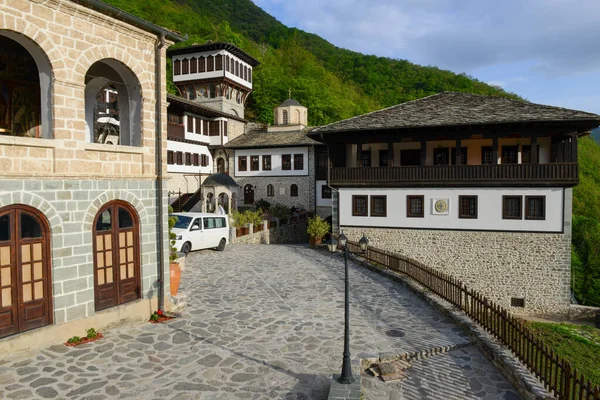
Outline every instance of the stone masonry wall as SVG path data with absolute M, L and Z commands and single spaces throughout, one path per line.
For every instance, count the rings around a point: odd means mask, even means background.
M 151 298 L 157 295 L 157 265 L 156 198 L 155 183 L 149 180 L 141 181 L 134 180 L 124 181 L 68 180 L 2 180 L 0 187 L 0 208 L 14 204 L 22 204 L 31 206 L 41 211 L 48 220 L 51 233 L 51 275 L 53 290 L 54 324 L 60 324 L 95 315 L 94 296 L 94 257 L 92 241 L 93 231 L 93 222 L 99 209 L 109 201 L 119 199 L 130 203 L 137 212 L 140 222 L 141 284 L 143 298 Z M 169 263 L 165 262 L 165 288 L 169 288 Z
M 478 290 L 491 299 L 515 313 L 528 314 L 548 314 L 563 313 L 568 310 L 570 301 L 570 235 L 564 234 L 468 231 L 368 228 L 342 227 L 345 234 L 352 240 L 359 240 L 363 233 L 368 237 L 372 246 L 404 255 L 435 269 L 457 277 L 469 287 Z M 525 308 L 510 307 L 511 297 L 521 297 L 525 299 Z
M 236 229 L 231 227 L 230 234 L 230 242 L 237 244 L 289 244 L 308 243 L 307 225 L 306 221 L 281 225 L 270 229 L 266 229 L 266 220 L 265 223 L 265 228 L 261 231 L 238 237 L 236 237 Z M 250 224 L 250 232 L 253 232 L 253 228 Z

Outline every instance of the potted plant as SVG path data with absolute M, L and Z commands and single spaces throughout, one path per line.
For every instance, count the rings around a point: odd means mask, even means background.
M 169 231 L 169 248 L 170 270 L 170 292 L 172 296 L 177 295 L 181 277 L 181 269 L 178 263 L 174 262 L 178 258 L 177 253 L 177 249 L 174 247 L 176 235 L 172 231 L 173 228 L 177 221 L 177 217 L 172 214 L 173 210 L 171 206 L 169 206 L 169 215 L 168 219 Z
M 322 238 L 329 232 L 330 228 L 330 224 L 319 216 L 317 216 L 308 219 L 307 232 L 310 236 L 309 243 L 313 245 L 318 245 L 322 244 Z

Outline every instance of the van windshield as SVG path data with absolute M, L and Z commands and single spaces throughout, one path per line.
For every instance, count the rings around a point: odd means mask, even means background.
M 191 217 L 178 215 L 174 217 L 178 218 L 176 224 L 175 222 L 174 228 L 181 229 L 187 229 L 192 219 Z

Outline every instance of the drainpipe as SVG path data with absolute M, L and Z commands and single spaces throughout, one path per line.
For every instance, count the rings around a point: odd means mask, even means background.
M 164 270 L 165 266 L 164 259 L 164 230 L 163 191 L 162 136 L 162 93 L 161 89 L 162 75 L 162 64 L 161 51 L 165 44 L 165 34 L 163 32 L 158 38 L 155 50 L 155 83 L 156 87 L 155 92 L 156 101 L 155 106 L 156 123 L 155 130 L 155 149 L 156 171 L 157 175 L 156 180 L 157 215 L 158 243 L 158 310 L 164 310 Z

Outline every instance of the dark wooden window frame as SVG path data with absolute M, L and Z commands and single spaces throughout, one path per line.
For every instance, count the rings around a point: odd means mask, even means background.
M 183 165 L 183 152 L 179 151 L 177 152 L 176 153 L 176 164 L 179 165 Z
M 170 150 L 168 150 L 167 153 L 167 164 L 171 165 L 174 164 L 174 152 Z
M 183 59 L 181 64 L 182 66 L 182 75 L 186 75 L 189 74 L 189 61 L 186 57 L 185 59 Z
M 291 154 L 283 154 L 282 157 L 282 170 L 292 170 L 292 163 Z
M 295 170 L 303 170 L 304 168 L 304 154 L 294 154 L 293 165 L 294 163 L 293 168 Z
M 199 161 L 199 155 L 198 153 L 194 153 L 193 156 L 193 165 L 195 166 L 199 166 L 200 162 Z
M 215 58 L 215 70 L 217 70 L 218 71 L 223 69 L 223 64 L 222 66 L 223 60 L 223 55 L 217 55 Z
M 367 195 L 353 195 L 352 198 L 352 216 L 363 216 L 368 217 L 369 204 Z M 357 205 L 357 201 L 360 201 L 364 201 L 364 211 L 358 209 Z
M 523 196 L 519 195 L 515 196 L 516 195 L 504 195 L 502 198 L 502 219 L 522 220 L 523 218 Z M 519 216 L 512 216 L 507 213 L 507 209 L 508 201 L 516 199 L 520 200 L 519 201 Z
M 530 164 L 531 162 L 531 152 L 532 146 L 530 145 L 522 145 L 521 148 L 521 164 Z
M 408 195 L 407 198 L 407 214 L 406 214 L 408 218 L 424 218 L 425 205 L 424 196 L 425 195 Z M 419 200 L 421 203 L 421 212 L 419 213 L 413 213 L 411 212 L 412 206 L 412 201 L 415 200 Z
M 488 165 L 495 164 L 495 162 L 493 159 L 493 146 L 482 146 L 481 149 L 481 164 L 484 165 Z M 490 154 L 490 161 L 492 162 L 485 162 L 486 154 Z
M 262 169 L 265 171 L 271 171 L 271 155 L 263 155 L 262 158 Z
M 201 73 L 202 73 L 206 71 L 206 59 L 204 56 L 200 56 L 198 59 L 198 72 Z
M 192 74 L 197 73 L 197 69 L 198 65 L 197 58 L 193 57 L 190 60 L 190 74 Z
M 259 171 L 260 169 L 260 156 L 256 155 L 251 155 L 250 158 L 250 170 L 253 171 Z
M 181 75 L 181 62 L 180 60 L 176 60 L 174 61 L 173 62 L 173 71 L 175 76 Z
M 518 164 L 519 160 L 519 146 L 517 145 L 506 145 L 501 147 L 501 164 Z M 514 157 L 513 160 L 509 161 L 508 162 L 509 154 L 513 157 Z
M 207 65 L 206 68 L 206 72 L 210 72 L 214 71 L 214 56 L 210 55 L 206 58 Z
M 247 156 L 238 156 L 238 171 L 247 171 Z
M 371 217 L 386 217 L 387 215 L 387 196 L 383 195 L 372 195 L 371 198 Z M 378 212 L 376 211 L 375 202 L 379 200 L 383 200 L 383 212 Z
M 274 197 L 274 186 L 272 184 L 268 184 L 270 185 L 267 185 L 267 197 Z
M 525 196 L 525 220 L 545 220 L 546 212 L 546 196 L 540 195 L 533 196 Z M 533 199 L 533 201 L 542 200 L 541 216 L 531 215 L 529 211 L 530 211 L 530 203 Z
M 459 219 L 478 219 L 478 196 L 474 195 L 459 195 Z M 465 211 L 465 207 L 463 207 L 463 201 L 474 201 L 474 214 L 470 214 L 470 204 L 468 204 L 466 208 L 466 213 Z
M 188 165 L 192 165 L 192 157 L 191 153 L 187 152 L 185 154 L 185 165 L 190 166 Z
M 439 147 L 433 149 L 433 165 L 450 165 L 451 161 L 451 153 L 450 148 L 446 147 Z M 444 162 L 439 162 L 440 160 Z
M 389 154 L 387 149 L 383 149 L 385 150 L 379 150 L 379 167 L 388 167 L 389 165 L 389 161 L 388 156 Z
M 321 198 L 324 199 L 331 199 L 332 197 L 332 191 L 330 187 L 327 185 L 325 184 L 321 186 Z
M 290 197 L 298 197 L 298 185 L 294 184 L 293 183 L 290 187 Z

